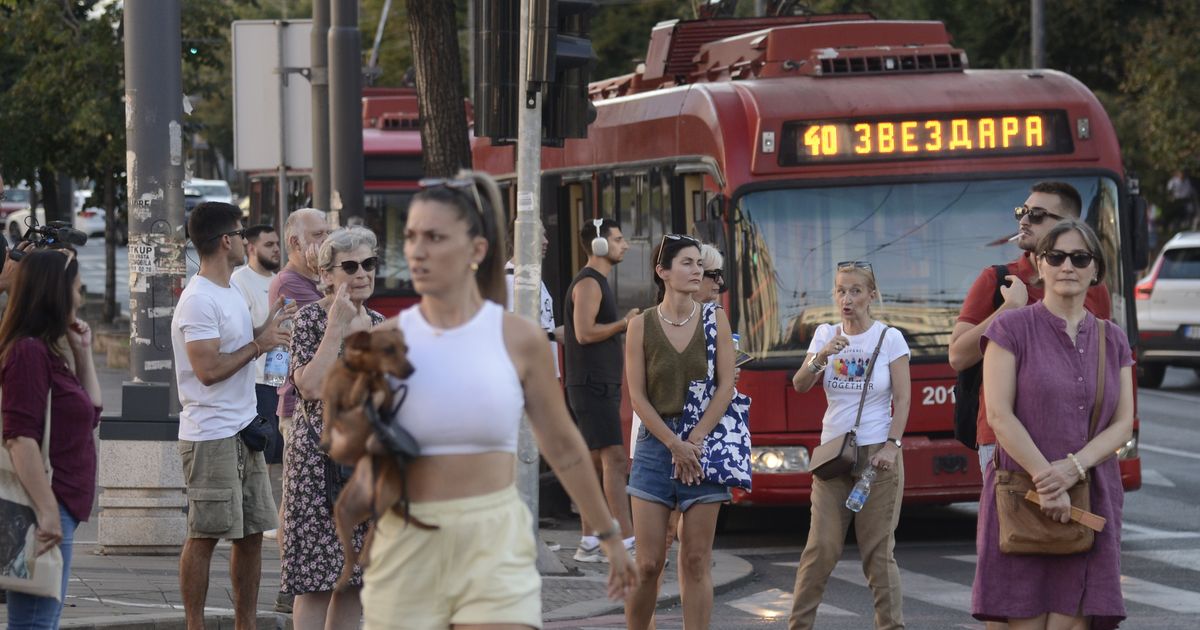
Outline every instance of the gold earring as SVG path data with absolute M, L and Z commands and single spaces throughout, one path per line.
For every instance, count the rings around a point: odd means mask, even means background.
M 479 264 L 475 262 L 470 263 L 470 268 L 473 272 L 478 271 L 479 267 Z

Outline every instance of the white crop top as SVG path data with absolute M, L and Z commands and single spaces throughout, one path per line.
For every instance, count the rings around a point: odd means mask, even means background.
M 421 455 L 471 454 L 491 452 L 517 452 L 519 427 L 524 409 L 523 389 L 503 339 L 503 307 L 486 300 L 481 308 L 466 324 L 449 330 L 436 329 L 428 323 L 416 304 L 400 313 L 398 321 L 408 347 L 408 360 L 415 369 L 410 377 L 402 381 L 407 387 L 407 395 L 395 418 L 418 442 Z

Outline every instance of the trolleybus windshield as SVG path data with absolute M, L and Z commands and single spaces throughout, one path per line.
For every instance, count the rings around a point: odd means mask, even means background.
M 1110 176 L 1044 177 L 1036 179 L 1001 179 L 757 190 L 737 198 L 739 220 L 734 223 L 734 259 L 737 287 L 736 299 L 741 347 L 760 359 L 792 359 L 799 364 L 817 326 L 840 318 L 832 297 L 833 270 L 838 260 L 863 260 L 871 262 L 882 298 L 871 307 L 877 318 L 903 331 L 915 359 L 943 360 L 959 309 L 973 281 L 985 267 L 1014 260 L 1021 252 L 1012 239 L 1018 229 L 1012 210 L 1026 199 L 1031 185 L 1041 179 L 1057 179 L 1074 185 L 1083 197 L 1084 219 L 1098 230 L 1110 261 L 1106 282 L 1114 298 L 1113 319 L 1124 326 L 1123 293 L 1117 213 L 1118 185 Z

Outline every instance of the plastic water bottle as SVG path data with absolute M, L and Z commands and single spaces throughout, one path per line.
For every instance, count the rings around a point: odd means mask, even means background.
M 264 372 L 265 383 L 271 386 L 278 387 L 284 384 L 288 375 L 290 360 L 290 352 L 288 346 L 281 344 L 267 351 Z M 293 328 L 290 317 L 279 324 L 281 330 L 289 331 Z M 288 306 L 295 302 L 290 298 L 285 298 L 284 307 Z
M 860 479 L 853 488 L 848 497 L 845 504 L 846 508 L 856 513 L 860 511 L 867 500 L 870 492 L 872 480 L 874 479 L 876 472 L 874 466 L 870 466 L 862 474 Z

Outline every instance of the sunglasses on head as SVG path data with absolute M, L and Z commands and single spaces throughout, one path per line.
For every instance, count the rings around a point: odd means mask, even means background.
M 378 257 L 373 256 L 360 261 L 349 260 L 343 261 L 334 265 L 336 267 L 340 267 L 346 274 L 351 275 L 356 274 L 361 266 L 364 271 L 369 272 L 374 272 L 378 265 Z
M 1032 208 L 1024 205 L 1014 208 L 1014 216 L 1016 221 L 1020 222 L 1023 217 L 1028 217 L 1030 224 L 1036 225 L 1041 223 L 1048 217 L 1061 221 L 1065 218 L 1060 215 L 1052 213 L 1043 208 L 1037 207 Z
M 666 244 L 668 240 L 675 241 L 684 241 L 699 248 L 700 246 L 700 242 L 697 238 L 684 234 L 664 234 L 659 249 L 659 253 L 658 264 L 661 265 Z
M 836 263 L 836 267 L 838 270 L 847 269 L 864 269 L 868 271 L 872 271 L 871 263 L 866 261 L 850 260 L 848 261 L 843 261 Z
M 1063 265 L 1065 261 L 1069 258 L 1073 267 L 1079 269 L 1083 269 L 1091 265 L 1095 258 L 1093 254 L 1087 251 L 1079 251 L 1065 252 L 1058 250 L 1049 250 L 1040 255 L 1046 262 L 1053 267 L 1058 267 Z
M 469 189 L 471 197 L 474 200 L 476 209 L 481 213 L 483 212 L 483 205 L 475 180 L 467 178 L 424 178 L 419 180 L 418 184 L 422 189 L 443 188 L 458 192 L 465 195 Z

